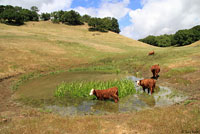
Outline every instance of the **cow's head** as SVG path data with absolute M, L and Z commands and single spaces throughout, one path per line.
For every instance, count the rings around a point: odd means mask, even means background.
M 94 89 L 91 89 L 89 96 L 90 95 L 94 95 Z
M 137 86 L 140 86 L 141 80 L 138 80 L 137 82 Z

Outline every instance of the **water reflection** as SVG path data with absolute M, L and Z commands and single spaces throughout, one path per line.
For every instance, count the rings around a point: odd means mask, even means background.
M 137 94 L 130 95 L 120 99 L 118 103 L 115 103 L 111 100 L 104 101 L 94 100 L 74 99 L 69 96 L 61 100 L 57 100 L 54 104 L 54 102 L 47 103 L 46 101 L 44 108 L 54 113 L 59 114 L 63 116 L 72 115 L 76 115 L 99 114 L 120 113 L 134 111 L 138 111 L 144 109 L 163 106 L 171 105 L 182 101 L 186 99 L 186 96 L 183 95 L 179 93 L 175 92 L 167 87 L 157 86 L 154 93 L 151 96 L 147 93 L 143 93 L 143 91 L 141 87 L 140 86 L 136 86 L 136 81 L 144 78 L 138 78 L 134 76 L 131 76 L 127 78 L 130 79 L 134 82 L 137 93 Z M 51 85 L 52 81 L 57 80 L 56 82 L 57 84 L 61 82 L 65 76 L 65 75 L 61 74 L 64 76 L 48 77 L 50 79 L 43 78 L 39 78 L 41 79 L 31 81 L 25 84 L 25 88 L 20 91 L 26 95 L 26 97 L 29 97 L 30 91 L 35 91 L 30 93 L 33 96 L 37 96 L 38 98 L 40 92 L 41 91 L 45 91 L 47 92 L 42 93 L 46 95 L 49 91 L 50 87 L 55 89 L 56 85 Z M 99 75 L 93 74 L 82 74 L 82 77 L 80 78 L 80 74 L 75 75 L 71 74 L 70 73 L 70 77 L 65 81 L 72 79 L 72 75 L 74 80 L 78 79 L 76 78 L 83 79 L 89 78 L 98 79 L 98 77 L 96 76 L 103 77 L 102 79 L 109 78 L 113 78 L 113 76 L 104 74 L 97 74 Z M 36 86 L 41 80 L 40 86 L 38 86 L 32 89 L 28 90 L 31 85 L 32 85 Z M 54 96 L 51 94 L 53 94 L 52 90 L 49 94 L 48 96 Z M 40 91 L 39 90 L 38 87 L 40 87 Z M 41 89 L 45 89 L 46 90 L 41 90 Z M 27 92 L 28 95 L 25 94 Z M 37 98 L 35 97 L 35 99 L 39 99 Z M 36 94 L 33 93 L 35 92 Z
M 156 101 L 153 95 L 147 95 L 146 93 L 142 93 L 144 94 L 138 95 L 139 100 L 143 101 L 147 106 L 148 104 L 148 107 L 154 107 L 156 105 Z
M 46 108 L 51 110 L 51 111 L 59 114 L 64 116 L 67 115 L 74 115 L 103 114 L 116 113 L 120 113 L 134 111 L 138 111 L 144 109 L 156 107 L 171 105 L 184 100 L 186 99 L 186 97 L 173 91 L 166 87 L 162 87 L 160 86 L 153 95 L 148 95 L 150 94 L 145 93 L 140 89 L 139 89 L 137 94 L 131 95 L 124 98 L 120 99 L 119 103 L 115 103 L 112 101 L 87 100 L 76 103 L 78 102 L 73 100 L 66 102 L 71 105 L 65 106 L 59 106 L 55 105 L 51 106 L 46 106 Z M 143 92 L 139 91 L 140 90 Z

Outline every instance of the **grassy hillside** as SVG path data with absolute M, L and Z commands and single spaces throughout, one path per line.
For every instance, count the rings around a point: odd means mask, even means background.
M 3 64 L 0 64 L 0 77 L 8 75 L 26 72 L 32 70 L 38 70 L 60 68 L 68 68 L 75 65 L 86 63 L 101 59 L 106 57 L 120 54 L 130 52 L 134 49 L 138 49 L 147 45 L 124 37 L 120 35 L 111 32 L 107 33 L 93 32 L 88 32 L 88 26 L 69 26 L 61 24 L 53 24 L 50 22 L 30 22 L 23 26 L 9 26 L 4 24 L 0 24 L 0 52 L 1 50 L 0 57 L 1 57 L 0 62 Z
M 150 67 L 154 64 L 160 64 L 161 68 L 161 78 L 166 79 L 172 83 L 180 83 L 184 85 L 190 84 L 196 80 L 196 76 L 199 75 L 200 69 L 199 70 L 200 64 L 199 60 L 200 56 L 200 40 L 190 45 L 182 47 L 169 47 L 165 48 L 155 47 L 123 36 L 112 32 L 105 33 L 99 32 L 88 32 L 88 25 L 76 26 L 70 26 L 62 24 L 55 24 L 48 22 L 40 21 L 42 22 L 29 22 L 22 26 L 11 26 L 3 24 L 0 24 L 0 66 L 0 78 L 4 78 L 10 76 L 14 76 L 18 74 L 26 74 L 32 72 L 49 72 L 62 70 L 79 71 L 91 71 L 98 70 L 110 72 L 123 73 L 129 73 L 141 76 L 147 78 L 151 76 Z M 153 50 L 155 51 L 155 55 L 151 56 L 148 56 L 148 52 Z M 192 76 L 188 77 L 186 76 L 192 73 Z
M 146 78 L 152 76 L 150 69 L 151 65 L 156 64 L 160 64 L 161 68 L 160 76 L 157 83 L 171 88 L 177 90 L 181 90 L 189 96 L 185 102 L 171 106 L 159 108 L 149 109 L 138 112 L 97 116 L 93 116 L 61 117 L 48 112 L 20 105 L 13 100 L 10 88 L 13 79 L 4 80 L 0 82 L 0 133 L 14 133 L 18 134 L 25 133 L 86 133 L 100 133 L 104 134 L 111 133 L 119 134 L 126 133 L 151 133 L 155 134 L 166 133 L 183 133 L 200 132 L 199 126 L 200 122 L 200 91 L 199 89 L 200 85 L 199 81 L 200 71 L 200 41 L 194 43 L 190 45 L 182 47 L 172 47 L 164 48 L 154 47 L 125 37 L 111 32 L 107 33 L 95 32 L 89 32 L 87 26 L 69 26 L 61 24 L 53 24 L 50 22 L 29 22 L 22 26 L 10 26 L 0 23 L 0 78 L 15 75 L 22 73 L 27 74 L 30 72 L 40 71 L 49 72 L 59 70 L 81 71 L 79 70 L 89 71 L 100 70 L 112 72 L 116 70 L 119 73 L 131 73 Z M 155 55 L 149 57 L 147 52 L 155 50 Z
M 195 65 L 198 64 L 195 57 L 198 57 L 198 53 L 200 48 L 198 45 L 199 44 L 186 47 L 178 48 L 158 48 L 133 40 L 112 32 L 107 33 L 95 32 L 89 32 L 87 25 L 81 26 L 69 26 L 61 24 L 53 24 L 50 22 L 30 22 L 23 26 L 9 26 L 4 24 L 0 24 L 0 52 L 0 63 L 0 78 L 10 75 L 14 75 L 19 73 L 23 73 L 37 70 L 44 71 L 54 70 L 65 69 L 82 64 L 95 62 L 108 57 L 114 57 L 118 62 L 118 59 L 123 58 L 121 62 L 116 64 L 117 66 L 125 64 L 124 57 L 130 63 L 135 65 L 142 66 L 149 66 L 154 63 L 160 63 L 171 67 L 174 66 L 174 62 L 177 62 L 177 64 L 182 64 L 183 61 L 185 65 L 186 64 L 190 64 L 191 56 L 193 57 L 193 61 Z M 153 58 L 147 56 L 147 53 L 152 50 L 156 50 L 156 54 Z M 182 60 L 184 57 L 184 61 Z

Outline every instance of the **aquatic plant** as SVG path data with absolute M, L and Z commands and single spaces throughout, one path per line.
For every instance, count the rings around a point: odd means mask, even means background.
M 58 97 L 64 97 L 66 96 L 75 97 L 88 98 L 86 99 L 92 98 L 95 96 L 90 96 L 89 93 L 92 88 L 97 89 L 105 89 L 113 87 L 118 87 L 119 93 L 119 98 L 125 97 L 125 96 L 136 93 L 136 88 L 135 90 L 134 84 L 131 80 L 125 79 L 121 79 L 123 80 L 118 80 L 100 81 L 76 81 L 69 83 L 64 82 L 57 86 L 57 88 L 55 92 L 55 96 Z

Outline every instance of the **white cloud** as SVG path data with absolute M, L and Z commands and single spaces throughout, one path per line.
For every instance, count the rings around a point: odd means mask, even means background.
M 141 5 L 144 6 L 140 9 L 132 10 L 127 6 L 130 4 L 130 0 L 101 0 L 101 4 L 96 6 L 98 8 L 92 7 L 88 8 L 82 7 L 77 7 L 72 9 L 78 11 L 82 15 L 86 14 L 90 15 L 94 17 L 114 17 L 119 20 L 128 14 L 130 18 L 131 25 L 127 26 L 122 29 L 120 34 L 127 36 L 131 38 L 136 39 L 143 38 L 149 35 L 153 35 L 170 34 L 175 32 L 181 29 L 187 29 L 200 24 L 200 0 L 141 0 Z M 71 6 L 73 0 L 0 0 L 0 5 L 8 5 L 19 6 L 30 9 L 31 6 L 37 6 L 41 12 L 50 12 L 65 9 L 69 10 Z M 85 0 L 86 2 L 89 0 Z
M 143 8 L 130 11 L 129 14 L 132 24 L 122 29 L 120 30 L 122 30 L 121 34 L 135 39 L 143 38 L 149 35 L 154 35 L 169 34 L 174 33 L 179 30 L 182 29 L 187 29 L 199 24 L 200 24 L 200 0 L 142 0 L 142 2 Z
M 82 15 L 87 14 L 93 17 L 102 17 L 100 18 L 107 17 L 114 17 L 118 19 L 119 19 L 125 16 L 130 10 L 128 7 L 127 9 L 127 7 L 130 2 L 129 0 L 118 1 L 116 0 L 102 0 L 102 1 L 101 5 L 97 8 L 90 7 L 92 8 L 78 7 L 73 10 L 79 11 L 78 12 Z
M 18 6 L 29 9 L 31 8 L 29 7 L 36 6 L 39 8 L 40 12 L 50 12 L 60 10 L 66 8 L 70 8 L 72 1 L 73 0 L 0 0 L 0 5 L 9 5 Z
M 97 17 L 98 16 L 97 13 L 98 15 L 98 10 L 95 8 L 90 7 L 92 8 L 78 7 L 73 9 L 74 10 L 75 10 L 81 14 L 81 15 L 85 15 L 85 14 L 89 15 L 93 17 Z

